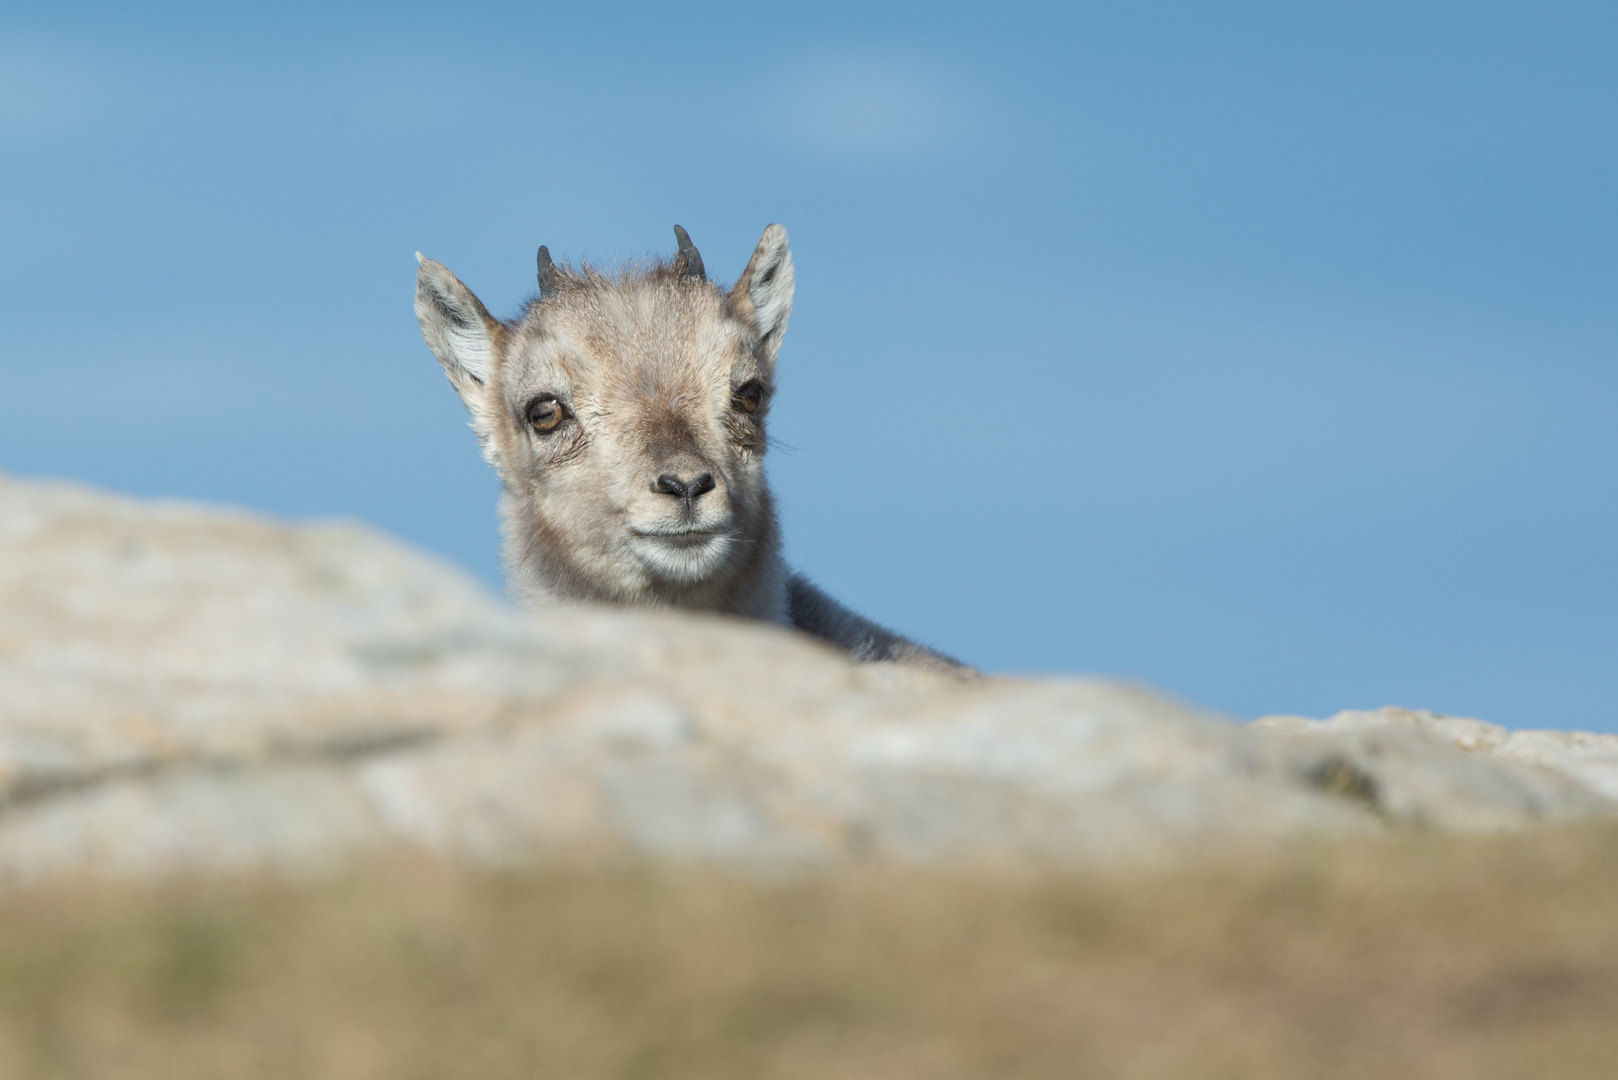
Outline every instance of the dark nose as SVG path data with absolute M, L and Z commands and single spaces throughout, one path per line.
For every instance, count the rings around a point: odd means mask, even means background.
M 663 474 L 656 480 L 655 488 L 658 492 L 676 496 L 684 500 L 691 501 L 714 489 L 716 485 L 711 473 L 706 472 L 688 481 L 670 473 Z

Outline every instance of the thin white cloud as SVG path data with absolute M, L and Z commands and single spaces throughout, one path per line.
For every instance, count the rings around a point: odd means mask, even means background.
M 863 159 L 900 158 L 943 149 L 970 137 L 982 111 L 958 79 L 952 79 L 940 66 L 906 57 L 868 53 L 845 53 L 817 57 L 787 68 L 780 86 L 782 109 L 775 118 L 779 135 L 793 148 L 817 155 Z
M 56 130 L 79 123 L 93 114 L 97 99 L 94 67 L 86 59 L 40 43 L 10 38 L 0 38 L 0 133 L 9 134 L 45 130 Z

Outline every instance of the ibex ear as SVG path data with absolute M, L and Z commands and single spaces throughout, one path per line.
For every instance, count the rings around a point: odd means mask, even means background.
M 789 319 L 794 291 L 794 272 L 785 229 L 780 224 L 771 224 L 765 229 L 746 268 L 731 290 L 730 299 L 753 323 L 757 331 L 764 361 L 773 367 Z
M 489 397 L 488 389 L 496 358 L 503 343 L 504 326 L 492 317 L 472 292 L 443 266 L 417 253 L 419 263 L 414 306 L 424 340 L 440 364 L 469 413 L 471 425 L 486 460 L 497 469 L 499 464 L 492 440 L 492 417 L 494 404 Z

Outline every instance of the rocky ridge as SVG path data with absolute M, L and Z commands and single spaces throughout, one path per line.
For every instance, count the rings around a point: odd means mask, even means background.
M 267 865 L 321 865 L 397 844 L 480 861 L 511 862 L 564 855 L 692 858 L 753 866 L 817 866 L 872 859 L 1088 861 L 1155 858 L 1226 844 L 1395 827 L 1504 828 L 1618 810 L 1618 735 L 1507 730 L 1477 721 L 1395 709 L 1342 713 L 1324 722 L 1277 716 L 1240 726 L 1140 688 L 1079 679 L 988 679 L 970 684 L 926 672 L 853 664 L 790 631 L 714 618 L 570 609 L 520 619 L 459 571 L 364 527 L 344 523 L 288 526 L 227 509 L 120 498 L 73 485 L 0 479 L 0 877 L 15 881 L 60 872 L 146 873 Z

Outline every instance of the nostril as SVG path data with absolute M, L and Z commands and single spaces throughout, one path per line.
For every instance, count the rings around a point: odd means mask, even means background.
M 687 485 L 679 478 L 672 474 L 661 474 L 654 485 L 655 490 L 662 493 L 676 496 L 683 499 L 687 499 L 693 497 Z
M 689 497 L 693 499 L 713 490 L 716 486 L 712 473 L 704 473 L 688 486 Z

